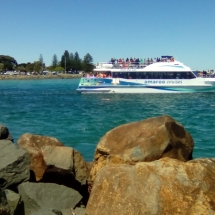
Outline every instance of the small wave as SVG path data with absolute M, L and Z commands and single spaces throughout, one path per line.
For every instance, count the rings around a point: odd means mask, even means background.
M 86 130 L 86 128 L 79 128 L 76 130 Z

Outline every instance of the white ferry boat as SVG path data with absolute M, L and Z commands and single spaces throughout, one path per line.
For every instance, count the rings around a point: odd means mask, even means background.
M 83 93 L 183 93 L 206 92 L 215 92 L 215 78 L 203 77 L 197 77 L 195 73 L 191 69 L 180 62 L 175 60 L 172 56 L 163 56 L 155 62 L 148 61 L 148 63 L 138 62 L 118 62 L 98 63 L 93 73 L 89 77 L 85 77 L 81 78 L 77 91 Z

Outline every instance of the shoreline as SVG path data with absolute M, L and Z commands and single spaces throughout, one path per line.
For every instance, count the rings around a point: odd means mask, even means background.
M 0 80 L 35 80 L 52 79 L 68 79 L 81 78 L 82 76 L 82 74 L 59 74 L 57 75 L 0 75 Z

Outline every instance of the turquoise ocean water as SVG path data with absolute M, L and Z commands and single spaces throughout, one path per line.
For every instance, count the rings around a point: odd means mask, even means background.
M 73 147 L 82 153 L 86 161 L 92 161 L 96 145 L 104 134 L 111 129 L 122 124 L 142 120 L 148 118 L 166 114 L 171 116 L 184 126 L 191 134 L 195 143 L 194 154 L 194 158 L 203 157 L 215 157 L 215 93 L 179 94 L 122 94 L 96 94 L 82 95 L 75 92 L 80 79 L 57 79 L 55 80 L 8 80 L 0 81 L 0 123 L 8 127 L 16 143 L 22 134 L 27 133 L 56 137 L 67 146 Z

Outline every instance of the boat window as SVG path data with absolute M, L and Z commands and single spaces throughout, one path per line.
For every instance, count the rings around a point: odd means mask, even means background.
M 197 71 L 192 71 L 192 73 L 196 76 L 194 77 L 198 77 L 199 76 L 199 72 Z
M 167 79 L 174 79 L 174 75 L 173 72 L 168 72 L 167 75 Z
M 136 79 L 136 72 L 132 72 L 128 73 L 128 78 L 131 79 Z
M 176 72 L 176 77 L 174 78 L 178 79 L 181 79 L 182 77 L 182 76 L 180 72 L 178 72 L 177 74 Z
M 113 72 L 113 78 L 133 79 L 192 79 L 197 77 L 191 72 Z
M 195 74 L 191 72 L 190 73 L 190 79 L 196 78 Z

